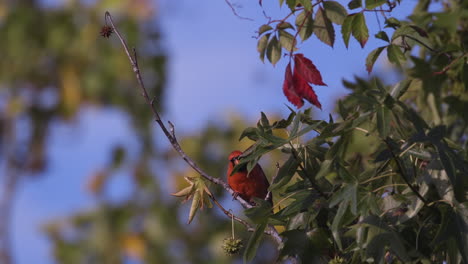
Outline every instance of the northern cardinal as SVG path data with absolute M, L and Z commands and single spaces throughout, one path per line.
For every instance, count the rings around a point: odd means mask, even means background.
M 254 203 L 252 198 L 256 197 L 264 200 L 268 193 L 269 183 L 262 169 L 258 163 L 247 176 L 247 168 L 245 167 L 241 168 L 235 173 L 231 175 L 233 169 L 239 162 L 239 156 L 243 153 L 237 150 L 232 152 L 229 156 L 229 161 L 227 173 L 228 183 L 231 188 L 236 192 L 235 196 L 239 195 L 241 197 L 252 204 Z M 272 204 L 271 195 L 268 200 Z

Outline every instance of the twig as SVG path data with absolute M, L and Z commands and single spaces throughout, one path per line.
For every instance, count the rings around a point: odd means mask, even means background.
M 392 148 L 389 142 L 385 139 L 384 140 L 385 144 L 386 142 L 387 147 L 391 153 L 392 156 L 396 163 L 398 168 L 399 168 L 402 178 L 406 184 L 411 190 L 424 204 L 424 205 L 428 206 L 428 202 L 427 201 L 416 189 L 409 181 L 406 177 L 406 173 L 401 163 L 401 161 L 398 156 L 394 153 Z
M 130 54 L 128 46 L 125 40 L 115 26 L 112 17 L 108 11 L 105 14 L 106 21 L 109 21 L 111 25 L 113 30 L 116 34 L 119 39 L 130 62 L 142 92 L 142 96 L 143 96 L 146 102 L 150 107 L 156 122 L 160 127 L 163 132 L 168 139 L 171 144 L 178 154 L 182 157 L 185 162 L 207 180 L 215 184 L 222 186 L 226 190 L 233 195 L 235 192 L 229 187 L 227 183 L 218 178 L 211 177 L 205 172 L 189 157 L 186 154 L 182 149 L 176 138 L 171 133 L 162 121 L 159 113 L 154 106 L 155 101 L 156 102 L 155 98 L 150 99 L 144 84 L 141 76 L 139 67 L 137 63 L 136 56 L 136 52 L 134 48 L 134 57 Z M 245 208 L 251 208 L 252 205 L 238 196 L 237 199 Z
M 232 4 L 229 0 L 225 0 L 226 4 L 230 7 L 234 15 L 240 19 L 246 20 L 253 21 L 253 19 L 245 17 L 240 16 L 237 12 L 233 5 Z
M 217 185 L 221 186 L 232 195 L 234 196 L 235 191 L 230 188 L 229 185 L 219 178 L 215 178 L 209 175 L 200 168 L 182 149 L 175 136 L 175 129 L 173 124 L 169 122 L 170 127 L 170 132 L 162 121 L 159 113 L 154 106 L 155 98 L 151 99 L 149 97 L 141 76 L 139 67 L 138 66 L 136 50 L 133 48 L 133 57 L 130 53 L 126 42 L 114 24 L 112 17 L 109 12 L 105 11 L 105 20 L 109 22 L 120 41 L 130 62 L 142 92 L 142 95 L 147 103 L 150 107 L 156 122 L 160 127 L 163 132 L 168 139 L 174 149 L 190 167 L 191 167 L 205 179 Z M 282 240 L 278 233 L 274 228 L 270 226 L 267 231 L 267 234 L 271 235 L 280 245 Z M 252 208 L 252 205 L 239 196 L 235 197 L 244 208 Z M 221 205 L 212 197 L 210 198 L 219 206 Z
M 317 193 L 321 196 L 327 199 L 328 199 L 328 196 L 322 191 L 320 189 L 318 185 L 312 177 L 308 177 L 309 180 L 312 186 Z M 293 144 L 290 143 L 291 148 L 292 152 L 293 155 L 296 160 L 299 161 L 299 166 L 302 171 L 306 174 L 308 174 L 304 167 L 302 165 L 298 156 L 297 150 L 294 148 Z
M 277 161 L 275 165 L 277 169 L 277 173 L 273 176 L 271 180 L 271 184 L 275 183 L 274 182 L 274 181 L 278 175 L 280 167 L 278 162 Z M 269 201 L 271 201 L 273 205 L 272 198 L 272 194 L 270 190 L 268 190 L 267 195 L 266 195 L 264 200 Z

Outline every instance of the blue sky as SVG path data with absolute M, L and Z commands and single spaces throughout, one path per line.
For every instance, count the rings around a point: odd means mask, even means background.
M 194 133 L 208 122 L 223 123 L 228 113 L 237 113 L 252 121 L 258 119 L 260 111 L 268 113 L 288 113 L 285 103 L 289 105 L 282 92 L 282 85 L 286 60 L 282 60 L 274 67 L 268 63 L 263 64 L 258 58 L 256 47 L 255 30 L 266 21 L 256 0 L 231 0 L 240 15 L 254 19 L 254 21 L 241 20 L 233 14 L 229 6 L 223 1 L 179 1 L 163 0 L 157 5 L 169 58 L 169 81 L 165 98 L 167 109 L 165 117 L 176 125 L 178 134 Z M 85 190 L 86 179 L 106 164 L 109 149 L 119 142 L 137 150 L 137 143 L 132 140 L 132 132 L 124 115 L 116 110 L 89 107 L 81 112 L 74 124 L 55 123 L 50 138 L 48 155 L 50 159 L 48 173 L 41 178 L 25 181 L 18 195 L 13 221 L 14 249 L 18 264 L 41 263 L 52 263 L 50 246 L 40 230 L 40 224 L 93 206 L 93 199 Z M 384 43 L 372 37 L 378 30 L 374 13 L 366 14 L 371 36 L 365 48 L 361 49 L 358 43 L 352 39 L 348 50 L 344 47 L 340 32 L 336 32 L 335 48 L 330 48 L 313 37 L 300 46 L 302 53 L 313 61 L 322 74 L 323 80 L 329 86 L 314 88 L 324 108 L 315 112 L 318 118 L 326 118 L 332 110 L 336 99 L 346 94 L 341 84 L 341 79 L 352 79 L 354 75 L 367 76 L 364 65 L 366 54 Z M 271 17 L 280 17 L 288 12 L 286 8 L 280 10 L 276 1 L 264 1 L 265 10 Z M 392 14 L 400 19 L 410 12 L 417 1 L 404 1 Z M 116 198 L 125 196 L 125 176 L 117 178 L 111 191 Z M 391 75 L 386 71 L 385 55 L 383 53 L 376 70 L 381 73 Z

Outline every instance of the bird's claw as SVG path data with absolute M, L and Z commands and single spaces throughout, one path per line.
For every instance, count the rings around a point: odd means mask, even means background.
M 233 196 L 232 194 L 233 198 L 233 201 L 238 199 L 236 198 L 241 194 L 238 192 L 234 191 Z

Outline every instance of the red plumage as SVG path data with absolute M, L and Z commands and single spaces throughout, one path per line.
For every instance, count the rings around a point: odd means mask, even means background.
M 253 196 L 264 200 L 268 193 L 269 183 L 260 165 L 256 164 L 249 174 L 247 176 L 247 168 L 242 168 L 235 173 L 231 175 L 233 169 L 239 162 L 239 156 L 243 153 L 240 151 L 233 151 L 229 156 L 229 161 L 227 173 L 228 183 L 231 188 L 236 192 L 236 195 L 238 195 L 248 202 L 253 203 Z M 269 200 L 271 203 L 271 196 Z

